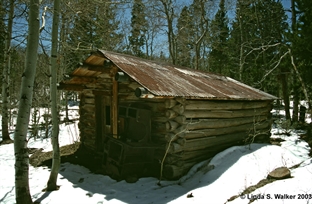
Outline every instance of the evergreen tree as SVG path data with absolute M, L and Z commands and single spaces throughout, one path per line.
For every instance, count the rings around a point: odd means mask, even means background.
M 5 1 L 2 1 L 1 5 L 0 3 L 0 48 L 1 50 L 5 50 L 5 35 L 6 31 L 5 20 L 5 15 L 6 11 L 5 6 Z M 0 73 L 2 76 L 2 69 L 4 58 L 4 53 L 2 52 L 0 52 Z
M 146 10 L 145 6 L 142 1 L 143 0 L 134 0 L 133 3 L 131 15 L 132 15 L 131 20 L 131 27 L 132 27 L 131 31 L 131 35 L 129 36 L 129 40 L 130 48 L 132 52 L 135 56 L 141 57 L 145 56 L 142 50 L 144 45 L 146 45 L 146 34 L 148 26 L 148 24 L 146 18 L 145 10 Z
M 301 62 L 300 65 L 300 69 L 304 80 L 310 87 L 312 84 L 312 57 L 311 59 L 312 53 L 312 34 L 311 36 L 312 30 L 312 1 L 308 0 L 296 0 L 297 4 L 298 11 L 296 11 L 300 14 L 298 20 L 296 38 L 294 43 L 296 55 L 297 59 L 298 57 L 297 61 Z
M 181 12 L 177 25 L 178 32 L 177 37 L 177 61 L 182 65 L 196 69 L 203 69 L 200 61 L 203 57 L 202 51 L 204 49 L 202 45 L 207 33 L 208 29 L 208 21 L 206 13 L 205 5 L 205 1 L 201 0 L 194 0 L 192 4 L 188 7 L 184 7 Z
M 230 63 L 234 77 L 250 85 L 256 86 L 272 91 L 273 95 L 277 85 L 272 85 L 272 81 L 276 81 L 273 75 L 266 79 L 263 84 L 258 84 L 262 79 L 265 73 L 274 67 L 278 62 L 283 52 L 281 44 L 285 44 L 284 34 L 287 28 L 286 17 L 282 4 L 278 1 L 270 0 L 239 0 L 237 3 L 237 11 L 230 35 L 229 45 L 230 49 Z
M 215 18 L 212 22 L 210 27 L 211 33 L 211 50 L 212 50 L 209 55 L 209 64 L 210 70 L 224 75 L 230 75 L 229 71 L 228 70 L 228 42 L 229 32 L 227 14 L 225 7 L 224 0 L 221 0 L 219 5 L 219 9 L 216 13 Z
M 177 22 L 177 27 L 178 31 L 177 36 L 177 64 L 183 66 L 187 67 L 191 67 L 193 45 L 192 44 L 192 39 L 193 35 L 192 33 L 194 29 L 192 23 L 189 9 L 186 5 L 182 10 Z
M 162 7 L 160 10 L 163 14 L 165 16 L 165 20 L 167 24 L 165 30 L 166 28 L 166 32 L 168 41 L 168 48 L 170 59 L 171 57 L 172 64 L 176 64 L 177 54 L 177 50 L 176 45 L 177 47 L 176 38 L 176 34 L 174 28 L 174 22 L 176 18 L 176 12 L 174 8 L 174 0 L 159 0 L 160 3 Z

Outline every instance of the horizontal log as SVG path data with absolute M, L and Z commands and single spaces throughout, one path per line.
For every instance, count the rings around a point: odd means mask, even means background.
M 112 91 L 110 90 L 111 88 L 110 89 L 106 88 L 102 88 L 101 90 L 93 90 L 93 94 L 96 95 L 100 95 L 105 96 L 103 95 L 110 96 L 112 95 Z
M 153 122 L 158 123 L 156 122 L 166 123 L 169 119 L 167 117 L 163 116 L 152 116 L 151 121 L 152 119 L 152 123 L 155 123 Z
M 80 105 L 80 109 L 82 109 L 82 111 L 91 112 L 95 112 L 95 106 L 90 104 L 86 104 L 81 106 Z
M 171 154 L 184 151 L 193 151 L 202 149 L 209 148 L 220 145 L 220 146 L 228 144 L 232 145 L 241 143 L 247 136 L 248 134 L 245 132 L 239 132 L 241 133 L 236 133 L 224 135 L 209 137 L 202 138 L 189 140 L 181 139 L 179 139 L 175 142 L 170 145 L 169 151 Z
M 85 98 L 94 98 L 94 95 L 92 90 L 84 90 L 82 94 Z
M 184 111 L 185 110 L 183 105 L 181 104 L 179 104 L 175 106 L 171 109 L 174 111 L 177 113 L 179 114 L 177 115 L 182 115 Z
M 92 121 L 95 121 L 95 116 L 89 115 L 84 115 L 86 116 L 82 116 L 80 117 L 84 117 L 79 120 L 83 123 L 84 123 Z
M 178 134 L 171 133 L 167 133 L 165 136 L 166 141 L 168 142 L 172 141 L 170 142 L 175 141 L 179 138 Z
M 184 122 L 189 130 L 198 129 L 217 128 L 221 128 L 228 127 L 245 124 L 249 123 L 253 123 L 254 121 L 259 122 L 266 120 L 267 120 L 267 116 L 265 115 L 259 115 L 261 116 L 251 117 L 236 118 L 228 119 L 189 119 Z
M 187 100 L 186 99 L 182 97 L 179 97 L 174 99 L 179 103 L 184 105 Z
M 123 93 L 118 93 L 118 99 L 120 103 L 131 101 L 140 101 L 137 99 L 140 99 L 136 97 L 134 93 L 125 93 L 127 94 Z
M 86 104 L 94 104 L 95 103 L 95 99 L 93 98 L 85 98 L 84 101 Z
M 164 134 L 160 134 L 154 133 L 151 135 L 151 140 L 154 142 L 164 144 L 168 142 L 166 139 L 165 135 Z
M 151 111 L 156 112 L 165 112 L 166 110 L 165 102 L 164 101 L 162 102 L 144 102 L 143 104 L 144 106 L 148 106 L 151 110 Z
M 240 110 L 245 109 L 262 108 L 267 107 L 270 102 L 271 101 L 203 101 L 187 100 L 185 104 L 185 110 Z
M 180 177 L 186 173 L 196 162 L 192 162 L 190 163 L 185 163 L 184 166 L 169 165 L 165 165 L 163 169 L 163 174 L 165 178 L 170 179 L 176 179 Z
M 253 109 L 237 110 L 211 110 L 213 111 L 207 110 L 188 110 L 184 111 L 183 115 L 187 118 L 231 118 L 246 117 L 264 115 L 268 115 L 268 114 L 271 109 L 271 107 L 266 107 L 264 108 Z
M 208 159 L 214 156 L 215 155 L 215 151 L 213 151 L 210 149 L 205 149 L 203 150 L 187 152 L 183 152 L 176 154 L 170 154 L 166 156 L 165 163 L 168 164 L 173 164 L 177 166 L 183 166 L 185 162 L 186 163 L 192 162 L 196 162 L 196 163 L 206 159 Z
M 156 132 L 154 133 L 167 133 L 175 131 L 180 124 L 172 120 L 169 120 L 165 122 L 166 123 L 152 121 L 152 130 Z
M 98 78 L 105 79 L 110 79 L 111 81 L 112 78 L 110 74 L 111 73 L 101 73 L 98 77 Z M 103 70 L 103 69 L 102 68 L 102 70 Z
M 169 109 L 170 108 L 174 107 L 177 103 L 178 102 L 174 99 L 167 99 L 165 102 L 165 108 Z
M 174 120 L 180 124 L 186 124 L 187 120 L 186 122 L 186 117 L 184 115 L 180 115 L 174 118 Z
M 221 135 L 238 132 L 244 132 L 246 133 L 251 131 L 254 129 L 259 130 L 266 129 L 270 129 L 271 123 L 270 121 L 264 121 L 261 123 L 251 123 L 240 125 L 224 128 L 212 128 L 208 129 L 192 130 L 188 129 L 188 130 L 183 133 L 185 134 L 180 134 L 179 136 L 184 138 L 185 139 L 190 139 L 201 138 L 205 137 Z
M 61 82 L 57 87 L 58 90 L 62 90 L 77 91 L 83 91 L 81 90 L 85 89 L 85 85 L 77 84 L 69 84 L 63 83 Z
M 179 114 L 176 112 L 172 110 L 167 110 L 166 113 L 165 112 L 167 118 L 170 119 L 177 117 Z
M 134 91 L 135 90 L 139 87 L 141 87 L 141 85 L 136 82 L 132 82 L 127 85 L 130 89 Z
M 91 83 L 89 84 L 85 84 L 86 88 L 91 89 L 108 89 L 111 88 L 106 86 L 106 85 L 98 83 Z
M 170 132 L 176 130 L 177 128 L 180 124 L 174 121 L 170 120 L 166 122 L 166 131 Z

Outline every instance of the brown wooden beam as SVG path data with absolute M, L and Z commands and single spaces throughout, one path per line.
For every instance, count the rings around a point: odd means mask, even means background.
M 112 92 L 113 92 L 112 101 L 112 123 L 113 121 L 112 128 L 113 135 L 116 139 L 118 136 L 118 81 L 115 80 L 115 77 L 114 77 L 118 70 L 118 68 L 117 67 L 113 67 L 111 71 L 113 83 Z

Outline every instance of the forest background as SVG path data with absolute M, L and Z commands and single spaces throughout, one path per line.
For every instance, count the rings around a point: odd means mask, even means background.
M 288 110 L 290 96 L 295 102 L 293 121 L 298 121 L 298 101 L 307 97 L 304 92 L 311 93 L 312 73 L 311 61 L 312 51 L 312 2 L 308 0 L 221 0 L 217 1 L 205 0 L 156 0 L 152 1 L 146 0 L 63 0 L 61 4 L 58 42 L 57 71 L 58 81 L 62 80 L 66 74 L 70 73 L 92 50 L 99 49 L 109 50 L 134 55 L 140 57 L 212 72 L 228 76 L 282 98 Z M 28 30 L 28 2 L 21 0 L 4 0 L 1 5 L 0 12 L 0 51 L 0 70 L 2 86 L 2 99 L 4 108 L 11 110 L 17 107 L 21 78 L 25 62 L 25 47 Z M 42 0 L 40 4 L 41 20 L 40 37 L 36 76 L 34 88 L 34 101 L 33 106 L 44 106 L 48 104 L 49 96 L 49 70 L 51 43 L 51 34 L 53 11 L 53 0 Z M 285 115 L 290 119 L 289 110 Z M 68 93 L 59 96 L 67 97 Z M 3 100 L 4 94 L 8 100 Z
M 60 3 L 57 62 L 57 81 L 60 81 L 70 72 L 92 51 L 96 49 L 102 49 L 125 53 L 145 58 L 226 75 L 242 82 L 270 93 L 282 99 L 284 103 L 286 112 L 286 118 L 294 122 L 298 121 L 299 100 L 305 100 L 310 101 L 312 80 L 312 11 L 312 2 L 308 0 L 221 0 L 217 1 L 205 0 L 186 0 L 182 1 L 174 0 L 95 0 L 91 1 L 81 0 L 65 0 Z M 2 90 L 1 94 L 2 118 L 2 134 L 5 138 L 8 134 L 7 127 L 14 109 L 17 108 L 21 78 L 24 68 L 26 52 L 26 39 L 28 34 L 29 2 L 21 0 L 3 0 L 0 9 L 0 51 L 0 70 Z M 36 76 L 34 87 L 33 107 L 48 107 L 50 86 L 49 81 L 49 72 L 51 49 L 51 37 L 53 10 L 53 0 L 41 0 L 40 5 L 40 34 Z M 59 102 L 77 98 L 75 93 L 66 92 L 59 94 Z M 289 99 L 294 100 L 294 105 L 292 117 L 289 111 Z

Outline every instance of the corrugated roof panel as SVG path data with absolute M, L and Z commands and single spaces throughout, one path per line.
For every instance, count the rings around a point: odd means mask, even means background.
M 212 73 L 165 64 L 161 62 L 151 61 L 127 55 L 100 50 L 89 57 L 85 61 L 86 64 L 102 67 L 104 60 L 109 59 L 120 69 L 127 74 L 154 95 L 159 96 L 169 96 L 176 97 L 197 98 L 222 99 L 227 100 L 274 100 L 276 97 L 230 78 Z M 80 67 L 73 72 L 73 76 L 90 77 L 98 77 L 103 73 L 99 70 L 93 71 L 83 67 Z M 77 77 L 77 83 L 79 80 Z
M 229 99 L 260 100 L 271 100 L 276 99 L 276 97 L 241 83 L 231 78 L 211 73 L 191 69 L 183 68 L 176 66 L 168 65 L 131 56 L 107 51 L 99 50 L 104 56 L 110 60 L 119 68 L 153 94 L 159 96 L 189 97 L 196 98 Z

